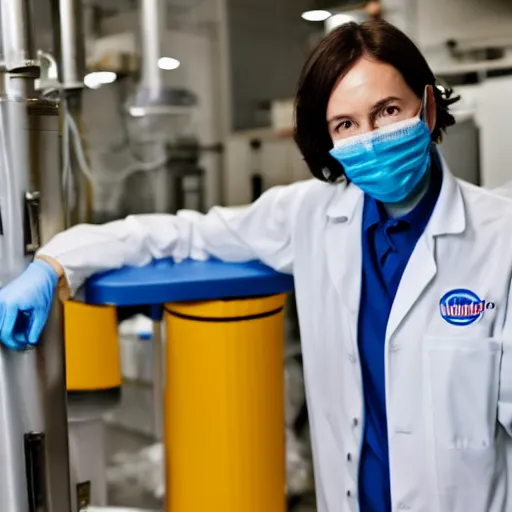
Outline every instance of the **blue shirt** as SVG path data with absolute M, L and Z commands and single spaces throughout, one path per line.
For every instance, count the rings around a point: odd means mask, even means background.
M 392 512 L 391 500 L 386 409 L 385 370 L 385 356 L 384 351 L 386 327 L 393 302 L 403 273 L 416 244 L 423 232 L 429 220 L 440 192 L 442 177 L 440 167 L 433 162 L 429 189 L 418 205 L 407 215 L 395 219 L 388 216 L 382 204 L 366 195 L 364 202 L 362 232 L 362 251 L 363 255 L 361 293 L 358 326 L 358 341 L 362 373 L 365 402 L 365 422 L 359 472 L 359 499 L 361 512 Z

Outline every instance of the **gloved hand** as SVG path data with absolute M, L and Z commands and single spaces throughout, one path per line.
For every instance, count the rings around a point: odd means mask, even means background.
M 20 350 L 37 343 L 47 320 L 59 279 L 58 275 L 51 265 L 41 260 L 36 260 L 28 266 L 24 273 L 0 290 L 0 340 L 7 348 Z

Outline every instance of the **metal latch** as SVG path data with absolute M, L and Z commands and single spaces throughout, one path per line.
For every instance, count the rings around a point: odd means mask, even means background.
M 83 511 L 90 506 L 91 498 L 91 481 L 84 481 L 86 482 L 81 482 L 76 485 L 76 495 L 77 499 L 78 511 Z
M 34 254 L 40 247 L 40 232 L 39 219 L 40 199 L 40 195 L 38 191 L 33 192 L 26 192 L 24 200 L 24 234 L 25 254 L 28 255 Z
M 25 459 L 26 467 L 27 489 L 29 505 L 29 512 L 48 512 L 46 489 L 45 448 L 45 437 L 44 433 L 26 433 L 24 437 Z

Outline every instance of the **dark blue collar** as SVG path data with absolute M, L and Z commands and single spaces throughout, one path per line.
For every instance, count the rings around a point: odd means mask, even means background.
M 441 165 L 437 153 L 434 149 L 432 152 L 432 164 L 430 170 L 430 180 L 429 187 L 426 193 L 420 201 L 411 212 L 394 220 L 406 224 L 416 232 L 420 236 L 423 232 L 429 220 L 440 193 L 442 182 L 442 172 Z M 383 204 L 365 193 L 363 216 L 363 230 L 366 231 L 372 227 L 381 223 L 385 223 L 390 218 Z

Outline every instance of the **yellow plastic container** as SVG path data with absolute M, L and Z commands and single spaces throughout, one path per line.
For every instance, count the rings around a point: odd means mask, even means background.
M 64 305 L 67 387 L 68 391 L 100 391 L 121 387 L 120 351 L 118 337 L 116 308 L 112 306 L 96 306 L 68 300 Z
M 102 420 L 102 414 L 111 410 L 119 403 L 121 382 L 120 353 L 118 337 L 116 308 L 111 306 L 99 306 L 89 305 L 79 302 L 69 301 L 64 304 L 64 318 L 66 353 L 66 370 L 68 397 L 68 414 L 71 494 L 72 510 L 77 510 L 78 505 L 84 501 L 90 505 L 101 506 L 106 504 L 107 494 L 106 469 L 104 461 L 105 441 L 105 426 Z M 87 493 L 83 496 L 83 489 L 87 489 Z
M 285 294 L 269 297 L 195 303 L 167 304 L 165 321 L 167 326 L 165 422 L 167 485 L 167 512 L 285 512 L 285 459 L 283 367 Z

